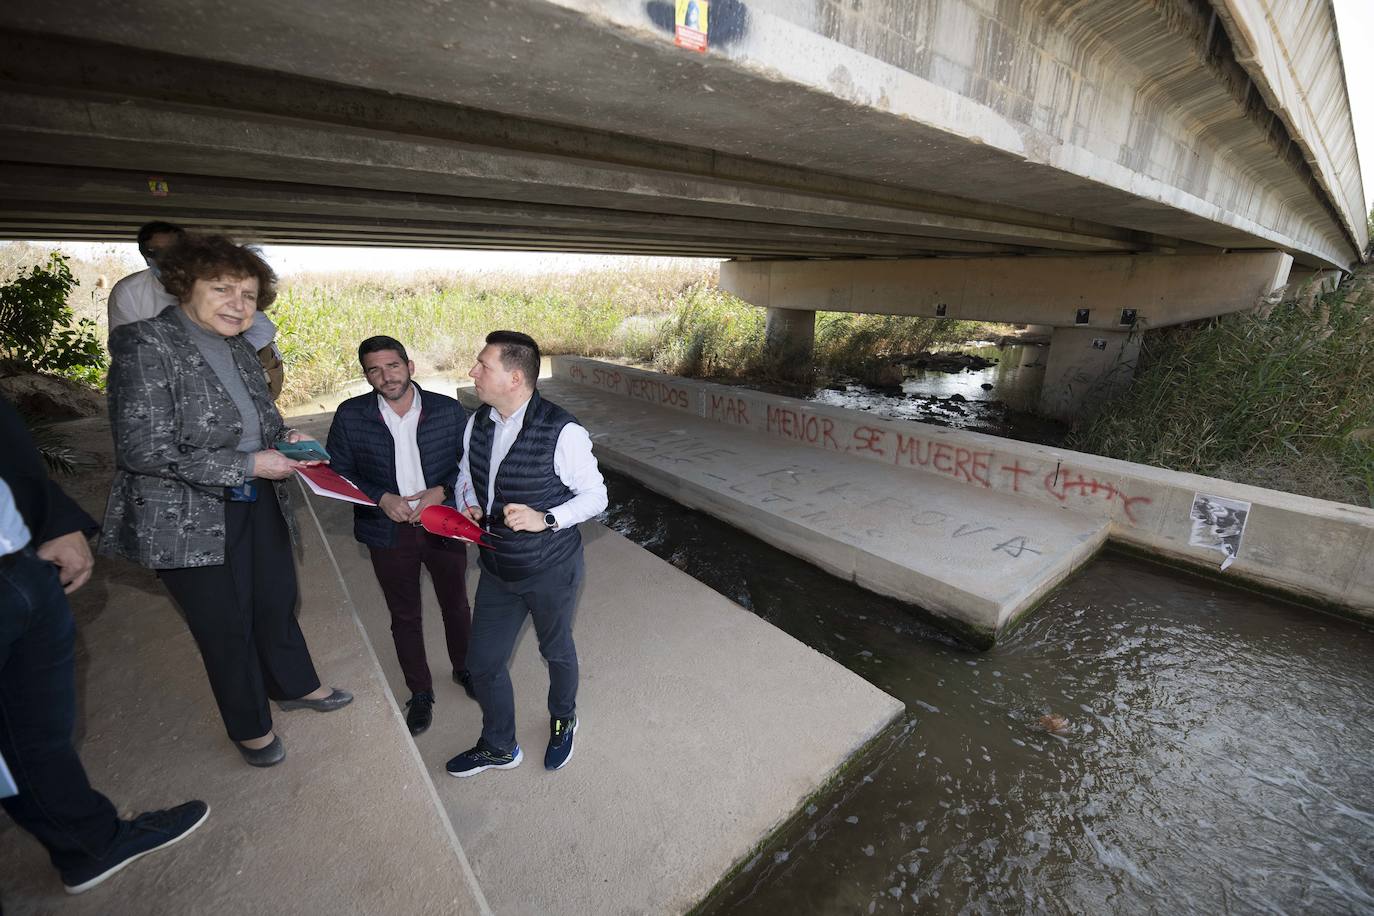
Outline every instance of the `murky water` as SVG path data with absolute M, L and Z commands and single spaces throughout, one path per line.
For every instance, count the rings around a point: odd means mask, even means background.
M 906 718 L 725 889 L 708 910 L 711 914 L 872 913 L 1374 913 L 1374 686 L 1374 629 L 1237 591 L 1108 552 L 1062 588 L 1006 641 L 987 653 L 968 651 L 922 621 L 912 607 L 858 589 L 725 525 L 610 473 L 611 526 L 908 704 Z M 1067 720 L 1062 736 L 1046 732 L 1045 715 Z M 804 737 L 806 709 L 791 714 Z
M 1060 444 L 1067 430 L 1064 425 L 1034 416 L 1043 382 L 1048 348 L 1043 346 L 1016 345 L 1000 348 L 993 346 L 963 348 L 958 351 L 996 362 L 984 369 L 949 372 L 932 369 L 909 369 L 900 386 L 879 390 L 849 379 L 817 391 L 809 400 L 833 406 L 870 411 L 886 417 L 918 421 L 1047 444 Z

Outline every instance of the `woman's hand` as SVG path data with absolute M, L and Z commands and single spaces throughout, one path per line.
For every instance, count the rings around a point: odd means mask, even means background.
M 293 460 L 275 450 L 268 449 L 253 453 L 253 463 L 252 476 L 275 480 L 281 480 L 291 476 L 297 467 L 308 466 L 320 462 L 301 462 Z
M 288 443 L 293 444 L 308 438 L 296 429 L 289 429 L 285 436 L 285 441 Z

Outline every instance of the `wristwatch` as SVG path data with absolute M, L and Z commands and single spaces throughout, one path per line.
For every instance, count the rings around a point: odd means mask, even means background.
M 558 524 L 556 518 L 552 512 L 545 512 L 543 518 L 546 525 L 549 530 L 558 530 Z

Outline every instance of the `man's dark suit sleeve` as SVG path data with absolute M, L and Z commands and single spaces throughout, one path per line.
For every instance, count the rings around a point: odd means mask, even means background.
M 16 504 L 30 532 L 35 547 L 60 536 L 76 531 L 92 535 L 100 526 L 49 477 L 40 454 L 18 412 L 7 400 L 0 398 L 0 439 L 5 445 L 0 451 L 0 473 L 12 491 Z
M 370 480 L 359 472 L 355 459 L 352 443 L 349 438 L 347 429 L 352 418 L 342 406 L 336 412 L 331 424 L 325 447 L 330 456 L 330 467 L 337 473 L 351 481 L 371 499 L 376 503 L 387 492 L 386 488 Z

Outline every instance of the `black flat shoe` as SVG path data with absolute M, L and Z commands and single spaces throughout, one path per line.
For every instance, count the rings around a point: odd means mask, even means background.
M 247 763 L 252 766 L 264 768 L 273 766 L 285 759 L 286 751 L 280 735 L 274 735 L 273 741 L 268 745 L 259 749 L 251 749 L 236 741 L 236 745 Z
M 427 730 L 432 722 L 432 707 L 435 699 L 431 693 L 423 692 L 414 694 L 406 704 L 406 723 L 411 735 L 416 736 Z
M 281 710 L 286 711 L 301 709 L 309 709 L 321 712 L 328 712 L 342 708 L 352 702 L 353 694 L 337 688 L 332 688 L 332 692 L 325 697 L 318 699 L 301 699 L 277 701 L 277 705 Z

